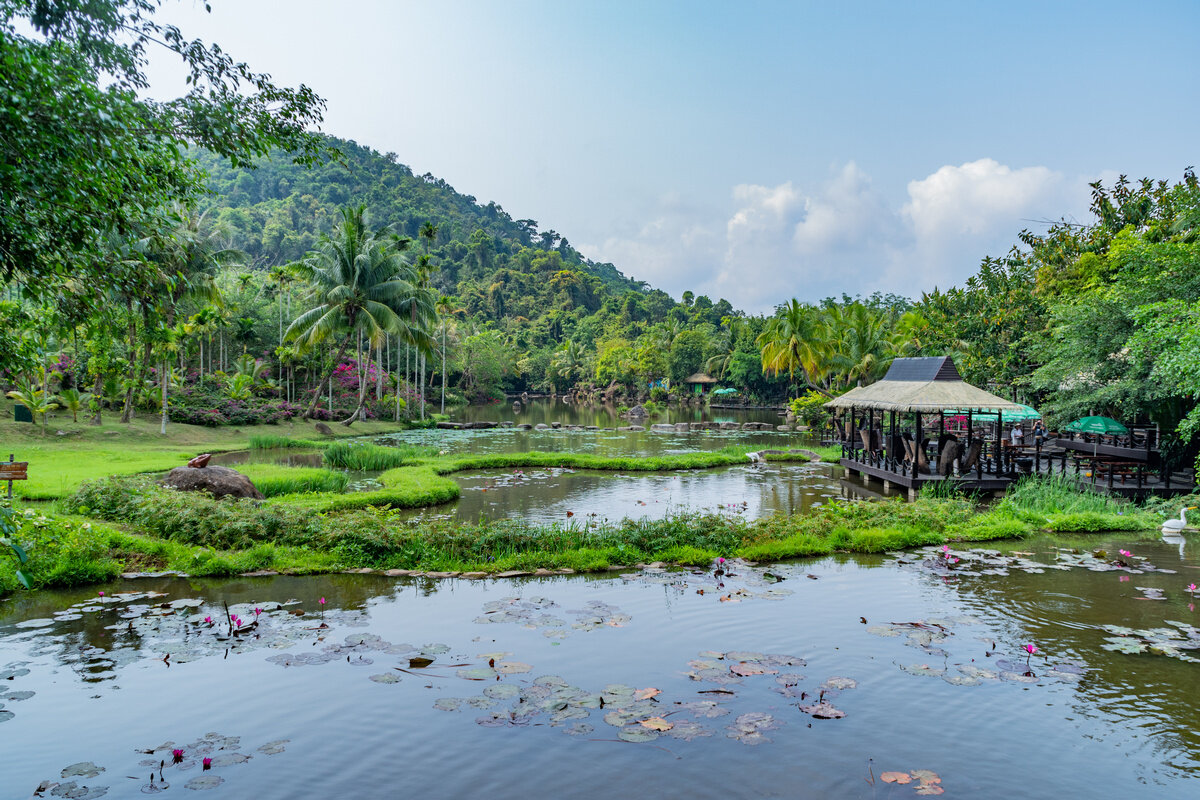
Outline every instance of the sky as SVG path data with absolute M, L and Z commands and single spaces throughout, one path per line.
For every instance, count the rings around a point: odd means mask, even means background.
M 398 156 L 418 174 L 430 172 L 462 191 L 564 235 L 582 254 L 679 297 L 685 288 L 760 314 L 793 296 L 806 301 L 883 291 L 910 296 L 964 282 L 984 256 L 1007 253 L 1022 229 L 1044 230 L 1048 219 L 1088 220 L 1089 182 L 1124 174 L 1176 180 L 1200 159 L 1200 2 L 704 2 L 597 0 L 431 0 L 427 2 L 211 0 L 212 14 L 193 0 L 168 0 L 159 16 L 288 85 L 307 84 L 328 101 L 322 130 Z M 149 69 L 153 93 L 164 98 L 181 90 L 179 68 L 157 57 Z

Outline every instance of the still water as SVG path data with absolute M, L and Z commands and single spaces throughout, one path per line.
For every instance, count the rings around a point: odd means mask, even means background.
M 682 571 L 478 581 L 347 575 L 226 580 L 146 579 L 85 590 L 18 595 L 0 604 L 0 744 L 3 797 L 26 798 L 45 780 L 46 796 L 133 797 L 150 792 L 192 797 L 189 784 L 215 798 L 344 798 L 909 797 L 936 793 L 965 798 L 1195 797 L 1200 789 L 1200 667 L 1179 658 L 1200 654 L 1200 616 L 1184 588 L 1200 574 L 1200 538 L 1167 544 L 1097 535 L 1072 539 L 1037 539 L 990 551 L 954 551 L 951 565 L 939 552 L 831 558 L 768 566 L 731 565 L 732 576 Z M 251 631 L 230 639 L 224 603 Z M 1142 636 L 1158 637 L 1159 655 L 1130 653 Z M 1133 550 L 1133 570 L 1106 563 L 1119 548 Z M 883 783 L 884 773 L 903 773 L 909 784 Z

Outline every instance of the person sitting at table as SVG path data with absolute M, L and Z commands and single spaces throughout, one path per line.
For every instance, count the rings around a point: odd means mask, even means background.
M 1021 447 L 1023 440 L 1023 432 L 1022 428 L 1019 424 L 1014 426 L 1011 432 L 1011 445 L 1013 448 L 1017 448 Z

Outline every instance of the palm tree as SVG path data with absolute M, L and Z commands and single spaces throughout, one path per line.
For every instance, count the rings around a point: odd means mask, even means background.
M 45 432 L 46 413 L 59 408 L 58 403 L 42 389 L 36 388 L 30 384 L 20 389 L 7 392 L 5 396 L 29 409 L 35 424 L 41 420 L 44 436 Z
M 441 400 L 440 413 L 445 414 L 445 402 L 447 373 L 446 350 L 447 330 L 450 317 L 461 313 L 459 309 L 452 298 L 443 295 L 438 298 L 435 309 L 441 320 L 442 347 L 441 351 L 442 373 Z
M 827 311 L 828 328 L 831 334 L 830 340 L 834 345 L 828 360 L 831 367 L 846 383 L 867 384 L 881 377 L 897 354 L 898 342 L 893 332 L 890 316 L 885 313 L 873 310 L 861 303 L 853 303 L 846 306 L 834 307 Z
M 71 412 L 73 417 L 73 422 L 78 422 L 77 413 L 84 408 L 90 398 L 90 394 L 81 393 L 75 388 L 61 390 L 58 395 L 57 400 L 60 406 Z
M 799 370 L 810 385 L 824 392 L 819 383 L 827 371 L 827 330 L 824 319 L 817 309 L 802 304 L 794 298 L 778 310 L 775 316 L 768 320 L 765 329 L 756 339 L 756 344 L 761 348 L 762 368 L 779 373 L 786 371 L 791 377 Z
M 327 383 L 353 340 L 357 339 L 359 362 L 364 336 L 372 346 L 389 334 L 400 334 L 406 329 L 398 311 L 417 294 L 416 275 L 393 238 L 387 236 L 385 231 L 371 232 L 367 229 L 364 206 L 342 208 L 340 222 L 331 234 L 321 238 L 316 248 L 292 268 L 311 283 L 315 307 L 293 320 L 284 334 L 285 341 L 297 341 L 302 350 L 309 350 L 334 335 L 341 338 L 340 348 L 326 377 L 318 383 L 311 403 L 303 416 L 311 418 L 319 401 L 322 387 Z M 360 380 L 358 404 L 354 411 L 343 423 L 348 425 L 360 417 L 366 401 L 366 383 Z
M 572 340 L 568 339 L 555 351 L 551 364 L 557 375 L 567 380 L 569 384 L 573 382 L 576 374 L 582 375 L 586 368 L 587 358 L 583 349 Z

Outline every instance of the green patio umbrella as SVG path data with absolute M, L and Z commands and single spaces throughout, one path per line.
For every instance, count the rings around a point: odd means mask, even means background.
M 734 395 L 738 394 L 738 390 L 734 388 L 724 388 L 715 390 L 710 394 L 719 396 Z
M 1123 434 L 1128 433 L 1128 429 L 1123 424 L 1116 420 L 1105 416 L 1088 416 L 1076 420 L 1063 427 L 1065 431 L 1100 434 Z M 1098 445 L 1099 441 L 1098 436 L 1094 448 L 1094 458 L 1098 453 Z
M 1003 416 L 1004 421 L 1019 421 L 1042 418 L 1042 414 L 1035 409 L 1026 405 L 1021 405 L 1021 410 L 1015 411 L 1004 411 Z M 970 412 L 974 421 L 995 421 L 997 417 L 997 412 L 974 410 Z M 945 416 L 966 416 L 969 411 L 965 409 L 945 410 Z

